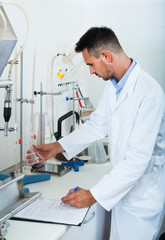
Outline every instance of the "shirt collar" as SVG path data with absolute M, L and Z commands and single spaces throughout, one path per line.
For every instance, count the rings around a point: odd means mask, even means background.
M 137 64 L 135 60 L 131 59 L 132 62 L 128 70 L 127 71 L 118 83 L 117 79 L 115 77 L 111 78 L 111 81 L 113 85 L 116 89 L 116 94 L 120 92 L 123 88 L 131 72 L 135 66 Z

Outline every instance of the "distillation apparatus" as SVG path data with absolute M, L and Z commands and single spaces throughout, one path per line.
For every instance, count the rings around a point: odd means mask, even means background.
M 85 102 L 89 100 L 89 97 L 83 97 L 83 96 L 80 90 L 78 83 L 78 81 L 70 81 L 66 83 L 62 83 L 58 84 L 58 87 L 61 87 L 68 84 L 72 85 L 72 96 L 70 97 L 66 97 L 66 101 L 70 101 L 69 100 L 73 101 L 72 107 L 73 117 L 73 129 L 71 130 L 75 130 L 75 122 L 77 118 L 77 114 L 75 110 L 75 103 L 77 100 L 81 109 L 82 107 L 82 103 L 81 101 Z M 77 54 L 75 51 L 72 51 L 70 54 L 66 55 L 63 56 L 63 64 L 67 66 L 65 67 L 64 65 L 64 68 L 59 70 L 57 74 L 58 77 L 62 79 L 70 72 L 72 71 L 75 72 L 75 71 L 79 66 L 82 63 L 77 63 L 77 62 L 75 59 L 75 58 Z M 81 96 L 79 98 L 79 92 Z
M 43 144 L 43 140 L 42 136 L 43 132 L 43 120 L 42 122 L 43 118 L 42 119 L 43 111 L 43 96 L 50 95 L 53 97 L 53 96 L 57 96 L 63 94 L 60 92 L 45 92 L 41 89 L 43 89 L 42 86 L 42 81 L 40 84 L 40 90 L 39 92 L 35 91 L 34 90 L 34 94 L 35 96 L 40 95 L 40 137 L 39 135 L 40 142 L 38 143 Z
M 12 61 L 9 69 L 8 80 L 0 80 L 0 88 L 5 88 L 4 110 L 3 117 L 4 115 L 5 124 L 4 128 L 0 128 L 0 131 L 4 131 L 4 136 L 8 136 L 8 132 L 14 131 L 18 130 L 13 127 L 7 127 L 11 116 L 12 108 L 12 89 L 13 83 L 11 79 L 11 75 L 13 66 L 17 61 L 18 58 L 26 45 L 28 39 L 29 33 L 29 22 L 28 17 L 24 9 L 20 5 L 12 3 L 4 3 L 0 2 L 0 19 L 2 19 L 2 23 L 0 20 L 0 32 L 2 32 L 0 36 L 0 77 L 3 71 L 7 64 L 11 54 L 16 44 L 17 40 L 16 36 L 8 18 L 4 9 L 2 5 L 12 5 L 18 7 L 24 14 L 26 18 L 27 26 L 27 31 L 24 43 Z M 21 173 L 17 174 L 13 173 L 11 174 L 0 174 L 2 178 L 1 177 L 0 184 L 0 200 L 1 198 L 0 205 L 0 239 L 2 240 L 6 239 L 4 237 L 10 224 L 7 221 L 12 217 L 19 211 L 41 196 L 41 193 L 24 193 L 22 181 L 24 175 Z M 20 100 L 23 101 L 23 99 Z
M 0 63 L 0 77 L 7 63 L 12 51 L 15 46 L 17 42 L 17 39 L 15 34 L 2 6 L 1 7 L 2 4 L 0 2 L 0 16 L 2 19 L 3 25 L 1 26 L 0 24 L 0 30 L 1 28 L 3 29 L 2 33 L 0 37 L 0 50 L 1 54 Z M 0 88 L 5 88 L 4 110 L 3 114 L 5 122 L 5 124 L 4 128 L 0 128 L 0 131 L 4 131 L 4 136 L 6 136 L 8 135 L 8 131 L 13 131 L 16 129 L 12 128 L 8 128 L 8 123 L 10 119 L 11 115 L 12 103 L 12 89 L 13 83 L 11 80 L 11 75 L 12 67 L 15 62 L 15 60 L 12 65 L 11 63 L 8 79 L 6 80 L 0 80 Z M 10 35 L 10 39 L 4 39 L 3 39 L 6 35 L 7 37 L 8 38 Z
M 77 100 L 81 109 L 82 107 L 82 101 L 84 102 L 89 101 L 89 97 L 83 97 L 83 96 L 78 85 L 78 82 L 70 79 L 75 72 L 78 68 L 80 64 L 80 61 L 75 60 L 73 64 L 73 58 L 78 54 L 74 51 L 73 51 L 69 54 L 59 53 L 52 58 L 51 63 L 51 75 L 50 79 L 51 89 L 52 92 L 44 92 L 42 89 L 42 83 L 40 83 L 40 91 L 34 91 L 34 96 L 40 95 L 40 112 L 39 117 L 40 115 L 39 126 L 39 144 L 43 144 L 44 142 L 44 129 L 45 129 L 42 116 L 44 117 L 43 114 L 43 96 L 50 95 L 51 95 L 51 103 L 52 113 L 51 111 L 52 119 L 52 130 L 51 139 L 55 137 L 56 140 L 59 140 L 62 136 L 62 122 L 66 119 L 71 116 L 73 117 L 71 129 L 71 131 L 75 130 L 76 124 L 74 123 L 80 123 L 80 116 L 78 112 L 77 113 L 75 103 Z M 72 101 L 72 110 L 71 110 L 58 118 L 57 121 L 57 130 L 55 133 L 54 128 L 54 114 L 55 116 L 54 109 L 55 109 L 54 104 L 54 96 L 58 96 L 71 90 L 72 89 L 71 97 L 63 97 L 62 99 L 63 103 L 68 101 Z M 58 67 L 58 60 L 56 64 L 55 63 L 55 58 L 56 60 L 59 56 L 61 61 L 62 59 L 62 66 Z M 56 93 L 54 90 L 55 89 L 54 84 L 56 84 L 56 88 L 58 91 L 56 89 Z M 54 69 L 54 65 L 58 71 Z M 66 105 L 68 109 L 68 105 L 66 104 Z M 55 76 L 54 74 L 55 71 Z
M 40 83 L 40 91 L 34 91 L 34 94 L 35 96 L 40 95 L 40 115 L 39 113 L 40 118 L 39 129 L 40 127 L 39 134 L 39 144 L 45 143 L 44 142 L 42 134 L 43 135 L 44 135 L 43 126 L 42 115 L 43 117 L 43 96 L 45 96 L 50 95 L 51 97 L 52 103 L 51 101 L 52 109 L 52 129 L 53 137 L 55 133 L 54 130 L 54 96 L 58 96 L 63 94 L 63 93 L 67 91 L 68 90 L 61 90 L 54 92 L 54 75 L 53 70 L 55 59 L 57 59 L 60 55 L 62 58 L 64 67 L 59 69 L 58 73 L 57 71 L 57 76 L 61 79 L 65 78 L 65 77 L 69 72 L 74 71 L 74 66 L 71 64 L 69 64 L 66 66 L 67 63 L 71 63 L 72 57 L 73 58 L 76 54 L 74 50 L 71 54 L 67 55 L 63 53 L 59 53 L 52 58 L 51 63 L 51 91 L 53 92 L 47 92 L 43 91 L 42 83 Z M 76 82 L 74 81 L 69 81 L 67 82 L 62 82 L 58 84 L 58 88 L 60 89 L 62 87 L 66 88 L 70 85 L 72 85 L 73 90 L 73 94 L 75 95 L 75 86 Z M 75 108 L 74 104 L 76 99 L 74 99 L 73 104 L 73 113 L 69 115 L 68 116 L 72 115 L 72 114 L 75 115 Z M 75 124 L 74 115 L 73 117 L 73 125 L 75 129 Z M 68 101 L 73 99 L 74 96 L 71 96 L 73 97 L 69 99 L 70 98 L 65 99 Z

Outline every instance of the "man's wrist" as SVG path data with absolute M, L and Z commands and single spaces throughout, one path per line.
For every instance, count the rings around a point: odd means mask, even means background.
M 59 144 L 61 143 L 56 142 L 54 143 L 56 154 L 59 153 L 63 152 L 63 149 L 61 145 Z
M 96 199 L 95 199 L 89 189 L 88 192 L 90 196 L 90 201 L 91 205 L 92 205 L 97 202 Z

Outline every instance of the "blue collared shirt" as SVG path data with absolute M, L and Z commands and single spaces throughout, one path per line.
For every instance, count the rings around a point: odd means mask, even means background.
M 118 82 L 116 78 L 114 77 L 110 79 L 112 83 L 116 89 L 116 100 L 118 99 L 119 95 L 121 92 L 131 72 L 135 66 L 137 64 L 135 60 L 132 59 L 131 58 L 132 62 L 128 70 L 127 71 L 124 75 L 119 82 Z

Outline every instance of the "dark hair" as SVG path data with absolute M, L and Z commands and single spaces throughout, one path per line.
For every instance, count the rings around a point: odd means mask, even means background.
M 110 28 L 104 27 L 92 27 L 84 34 L 76 44 L 75 51 L 77 52 L 81 52 L 86 48 L 90 54 L 98 58 L 103 50 L 108 50 L 113 52 L 114 53 L 118 54 L 122 52 L 123 52 L 122 48 L 115 34 Z

